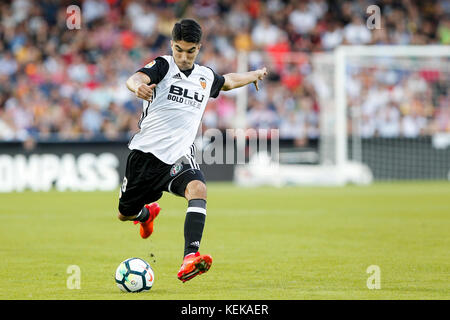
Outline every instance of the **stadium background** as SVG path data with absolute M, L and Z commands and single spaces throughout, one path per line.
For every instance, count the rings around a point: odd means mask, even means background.
M 83 219 L 96 219 L 125 238 L 130 236 L 130 230 L 120 231 L 110 222 L 127 152 L 126 144 L 136 130 L 141 111 L 141 103 L 125 86 L 126 78 L 157 56 L 170 53 L 169 42 L 173 23 L 183 17 L 195 18 L 203 28 L 203 45 L 197 61 L 221 74 L 237 71 L 239 51 L 248 52 L 248 70 L 266 65 L 270 75 L 260 84 L 260 92 L 249 87 L 246 119 L 248 128 L 280 130 L 280 147 L 298 150 L 317 150 L 320 136 L 319 117 L 321 106 L 312 78 L 314 71 L 311 60 L 313 54 L 331 52 L 340 45 L 450 45 L 450 3 L 444 0 L 426 1 L 405 0 L 354 1 L 284 1 L 280 0 L 258 1 L 205 0 L 189 1 L 130 0 L 42 1 L 15 0 L 0 2 L 0 159 L 2 179 L 1 191 L 51 191 L 45 195 L 39 193 L 1 194 L 2 236 L 2 255 L 8 262 L 2 273 L 32 262 L 21 255 L 41 240 L 46 250 L 59 257 L 53 246 L 53 240 L 68 237 L 83 242 L 66 229 L 61 213 L 88 239 L 94 229 L 78 221 L 76 207 L 85 201 Z M 395 288 L 383 296 L 350 291 L 318 293 L 313 290 L 325 284 L 303 275 L 299 279 L 291 268 L 283 289 L 304 286 L 306 280 L 307 292 L 282 291 L 276 296 L 264 289 L 247 267 L 241 272 L 249 279 L 245 286 L 260 288 L 261 294 L 232 291 L 231 298 L 351 298 L 448 297 L 448 282 L 442 280 L 448 270 L 448 260 L 443 253 L 448 243 L 448 181 L 442 184 L 392 185 L 377 184 L 371 189 L 294 189 L 280 190 L 264 189 L 244 190 L 212 185 L 210 191 L 217 204 L 222 206 L 217 218 L 211 217 L 210 229 L 215 222 L 231 223 L 220 211 L 234 212 L 227 199 L 218 199 L 213 190 L 236 198 L 233 204 L 240 206 L 242 228 L 229 233 L 259 240 L 266 246 L 281 244 L 275 234 L 286 232 L 294 241 L 284 242 L 285 248 L 297 243 L 306 256 L 286 257 L 294 264 L 303 259 L 300 267 L 307 269 L 317 263 L 322 250 L 330 255 L 324 261 L 335 268 L 334 247 L 313 236 L 323 231 L 338 244 L 339 237 L 346 240 L 346 231 L 361 235 L 373 232 L 372 242 L 361 241 L 361 245 L 377 247 L 380 233 L 385 236 L 380 252 L 391 248 L 411 269 L 398 268 L 403 275 L 416 268 L 431 270 L 427 278 L 420 273 L 416 292 L 403 289 L 401 280 L 394 278 Z M 423 157 L 418 167 L 431 168 L 437 164 L 429 161 L 431 138 L 438 133 L 450 133 L 450 115 L 447 66 L 445 78 L 424 69 L 408 74 L 405 80 L 385 87 L 382 76 L 366 83 L 362 74 L 359 85 L 380 95 L 386 90 L 414 97 L 407 104 L 387 103 L 376 112 L 365 115 L 364 138 L 381 145 L 376 154 L 385 153 L 384 141 L 390 141 L 402 151 L 396 154 L 405 157 L 383 164 L 383 171 L 377 171 L 378 156 L 371 157 L 377 179 L 447 179 L 449 146 L 439 160 L 439 171 L 419 170 L 417 175 L 403 174 L 402 169 L 414 148 L 421 148 Z M 210 100 L 206 109 L 201 130 L 233 128 L 237 110 L 236 93 L 231 91 Z M 21 203 L 31 204 L 40 202 L 35 215 L 27 215 L 47 237 L 37 234 L 22 234 L 20 218 L 23 210 Z M 233 166 L 203 166 L 208 181 L 233 179 Z M 94 262 L 103 259 L 111 265 L 103 269 L 107 274 L 122 257 L 131 254 L 125 242 L 112 257 L 87 253 Z M 381 8 L 382 29 L 368 30 L 366 8 L 373 3 Z M 259 226 L 251 234 L 244 224 L 258 226 L 253 219 L 257 214 L 263 215 L 275 228 L 274 237 L 261 240 L 258 235 L 268 232 L 267 227 Z M 78 185 L 70 173 L 74 170 L 89 178 L 81 163 L 98 170 L 94 185 Z M 78 5 L 81 9 L 81 29 L 71 30 L 66 26 L 68 5 Z M 184 204 L 171 199 L 162 201 L 168 215 L 174 222 Z M 40 298 L 73 298 L 73 293 L 64 289 L 45 288 Z M 273 202 L 284 200 L 286 220 L 270 220 L 269 212 L 279 208 Z M 415 246 L 387 245 L 394 240 L 411 241 L 418 233 L 429 240 Z M 60 179 L 51 172 L 45 178 L 38 174 L 48 166 L 55 166 L 57 162 L 67 176 Z M 52 188 L 62 191 L 113 190 L 113 195 L 93 192 L 80 201 L 78 193 L 55 193 Z M 372 205 L 376 207 L 380 201 L 387 204 L 365 220 L 358 215 Z M 116 172 L 101 182 L 107 173 L 99 171 L 95 164 L 108 163 Z M 3 298 L 33 298 L 19 287 L 11 296 L 4 290 Z M 160 270 L 170 262 L 169 253 L 158 253 Z M 225 246 L 209 230 L 210 248 Z M 56 234 L 52 227 L 41 225 L 40 215 L 49 224 L 51 219 L 64 235 Z M 407 252 L 418 253 L 419 268 L 408 260 Z M 216 292 L 199 298 L 227 298 L 228 293 Z M 390 218 L 397 211 L 406 214 L 392 225 Z M 56 265 L 63 271 L 69 260 L 65 255 Z M 361 268 L 368 265 L 361 254 L 355 258 Z M 317 209 L 316 196 L 325 199 L 322 210 Z M 25 237 L 16 244 L 13 229 Z M 86 262 L 83 270 L 92 270 L 98 266 Z M 428 211 L 430 221 L 419 215 L 419 210 Z M 280 283 L 270 279 L 267 287 L 277 287 Z M 355 194 L 363 200 L 358 206 L 352 199 Z M 384 228 L 388 225 L 398 232 L 396 236 Z M 265 253 L 257 250 L 252 257 L 261 258 Z M 304 230 L 305 238 L 295 238 L 298 231 Z M 292 54 L 299 59 L 293 61 L 284 58 Z M 164 246 L 156 238 L 156 251 Z M 138 256 L 143 249 L 141 245 L 133 251 Z M 105 154 L 114 154 L 117 158 L 99 157 Z M 37 296 L 42 287 L 35 287 L 33 293 Z M 242 198 L 239 192 L 246 193 L 251 200 Z M 434 284 L 436 291 L 422 288 Z M 256 205 L 262 199 L 266 199 L 262 208 Z M 415 197 L 409 210 L 404 206 Z M 102 291 L 97 297 L 111 298 Z M 347 230 L 350 221 L 355 224 L 354 229 Z M 230 246 L 238 237 L 226 240 Z M 56 270 L 50 280 L 59 279 Z M 313 242 L 300 242 L 312 236 Z M 5 278 L 2 287 L 11 286 Z M 375 229 L 364 229 L 374 222 Z M 281 225 L 284 221 L 297 229 Z M 335 218 L 334 213 L 342 214 L 342 219 Z M 12 258 L 14 250 L 21 259 Z M 365 251 L 356 247 L 355 254 Z M 184 298 L 170 295 L 157 297 Z M 405 211 L 414 212 L 412 219 Z M 294 203 L 296 196 L 303 202 Z M 430 228 L 420 229 L 429 222 Z M 342 264 L 351 270 L 353 265 Z
M 368 1 L 225 1 L 49 1 L 37 2 L 19 0 L 1 3 L 0 82 L 0 140 L 12 143 L 2 145 L 4 154 L 16 155 L 23 142 L 26 149 L 37 147 L 36 153 L 44 153 L 49 143 L 75 141 L 101 142 L 112 141 L 126 143 L 138 129 L 137 125 L 141 110 L 141 102 L 130 93 L 124 84 L 128 76 L 157 56 L 170 53 L 169 41 L 173 22 L 187 16 L 197 19 L 204 29 L 203 46 L 197 62 L 209 66 L 220 74 L 237 71 L 238 52 L 248 52 L 248 70 L 266 65 L 271 72 L 260 90 L 248 89 L 246 126 L 257 129 L 278 129 L 282 147 L 317 150 L 319 135 L 319 113 L 321 108 L 312 76 L 314 72 L 311 61 L 312 53 L 331 52 L 339 45 L 420 45 L 449 43 L 449 5 L 447 1 L 376 1 L 382 12 L 382 29 L 369 30 L 366 25 Z M 448 94 L 448 72 L 440 79 L 434 70 L 411 72 L 404 79 L 390 86 L 383 84 L 388 75 L 368 81 L 364 76 L 374 71 L 368 68 L 356 79 L 357 85 L 363 85 L 362 91 L 371 91 L 375 97 L 391 92 L 399 92 L 403 97 L 414 96 L 406 103 L 386 101 L 376 112 L 371 111 L 364 114 L 361 137 L 398 139 L 397 144 L 407 144 L 417 140 L 422 151 L 422 165 L 428 161 L 443 162 L 450 157 L 447 153 L 437 161 L 423 156 L 431 152 L 426 146 L 431 143 L 426 139 L 437 132 L 450 132 L 450 120 Z M 236 111 L 236 92 L 230 91 L 209 102 L 204 115 L 202 129 L 215 128 L 222 130 L 235 127 Z M 377 157 L 369 157 L 376 178 L 386 179 L 425 178 L 446 179 L 445 165 L 438 171 L 400 174 L 398 170 L 376 170 Z M 81 28 L 70 30 L 67 26 L 67 7 L 74 4 L 81 8 Z M 232 168 L 224 169 L 208 167 L 210 180 L 232 180 Z M 403 160 L 385 163 L 385 167 L 402 167 Z M 122 164 L 124 151 L 119 149 L 116 153 Z M 81 148 L 79 144 L 70 146 L 75 149 Z M 374 151 L 379 154 L 385 149 Z

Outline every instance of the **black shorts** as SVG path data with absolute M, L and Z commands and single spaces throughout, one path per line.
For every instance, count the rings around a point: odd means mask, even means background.
M 195 161 L 194 157 L 186 158 L 184 157 L 172 165 L 166 164 L 150 153 L 145 153 L 139 150 L 132 150 L 129 155 L 127 160 L 125 176 L 121 187 L 119 201 L 119 211 L 122 215 L 131 216 L 138 214 L 144 205 L 156 201 L 161 198 L 164 191 L 173 193 L 173 194 L 184 197 L 186 187 L 189 182 L 195 180 L 199 180 L 205 183 L 204 176 L 199 166 Z

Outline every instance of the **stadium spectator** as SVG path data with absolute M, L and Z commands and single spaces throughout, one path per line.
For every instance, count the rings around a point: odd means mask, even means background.
M 347 24 L 343 30 L 344 36 L 345 41 L 349 44 L 354 45 L 359 45 L 366 44 L 370 43 L 371 39 L 371 35 L 370 31 L 359 16 L 355 15 L 352 19 L 351 23 Z
M 111 0 L 94 0 L 74 1 L 81 7 L 82 19 L 81 30 L 69 30 L 66 25 L 68 1 L 47 1 L 11 0 L 0 4 L 0 140 L 24 140 L 31 136 L 37 139 L 127 139 L 136 131 L 141 109 L 140 103 L 122 85 L 125 77 L 153 58 L 166 52 L 172 26 L 175 21 L 187 16 L 197 19 L 204 27 L 204 38 L 209 44 L 203 47 L 199 57 L 200 63 L 211 67 L 221 74 L 236 70 L 239 49 L 249 52 L 249 69 L 267 64 L 271 73 L 256 99 L 253 90 L 249 90 L 248 123 L 256 128 L 280 128 L 281 136 L 301 139 L 317 137 L 319 128 L 318 113 L 320 109 L 314 88 L 317 88 L 310 76 L 314 71 L 309 60 L 313 52 L 332 50 L 341 44 L 450 44 L 450 5 L 445 0 L 396 2 L 385 0 L 376 1 L 383 13 L 383 29 L 369 31 L 365 25 L 366 9 L 370 2 L 362 0 L 340 2 L 321 0 L 296 1 L 282 0 L 255 1 L 207 0 L 186 1 L 142 0 L 117 1 Z M 439 131 L 449 132 L 448 70 L 416 70 L 412 72 L 393 72 L 380 68 L 373 70 L 366 68 L 349 80 L 349 107 L 361 107 L 363 127 L 361 132 L 366 138 L 377 135 L 415 137 Z M 235 93 L 210 102 L 204 116 L 204 129 L 212 127 L 223 129 L 232 127 L 236 110 Z M 365 95 L 365 101 L 358 101 L 356 97 Z M 366 80 L 375 74 L 375 80 Z

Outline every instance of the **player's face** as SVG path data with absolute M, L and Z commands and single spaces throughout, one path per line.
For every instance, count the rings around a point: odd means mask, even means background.
M 201 46 L 201 44 L 192 43 L 190 42 L 186 42 L 182 40 L 176 41 L 171 40 L 171 44 L 173 57 L 176 63 L 180 70 L 187 70 L 192 68 Z

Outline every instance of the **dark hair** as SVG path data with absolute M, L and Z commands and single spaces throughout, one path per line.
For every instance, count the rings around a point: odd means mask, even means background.
M 200 26 L 195 20 L 191 19 L 184 19 L 174 24 L 172 32 L 172 40 L 176 41 L 180 41 L 182 40 L 187 42 L 196 43 L 196 44 L 200 43 L 202 35 L 202 31 Z

